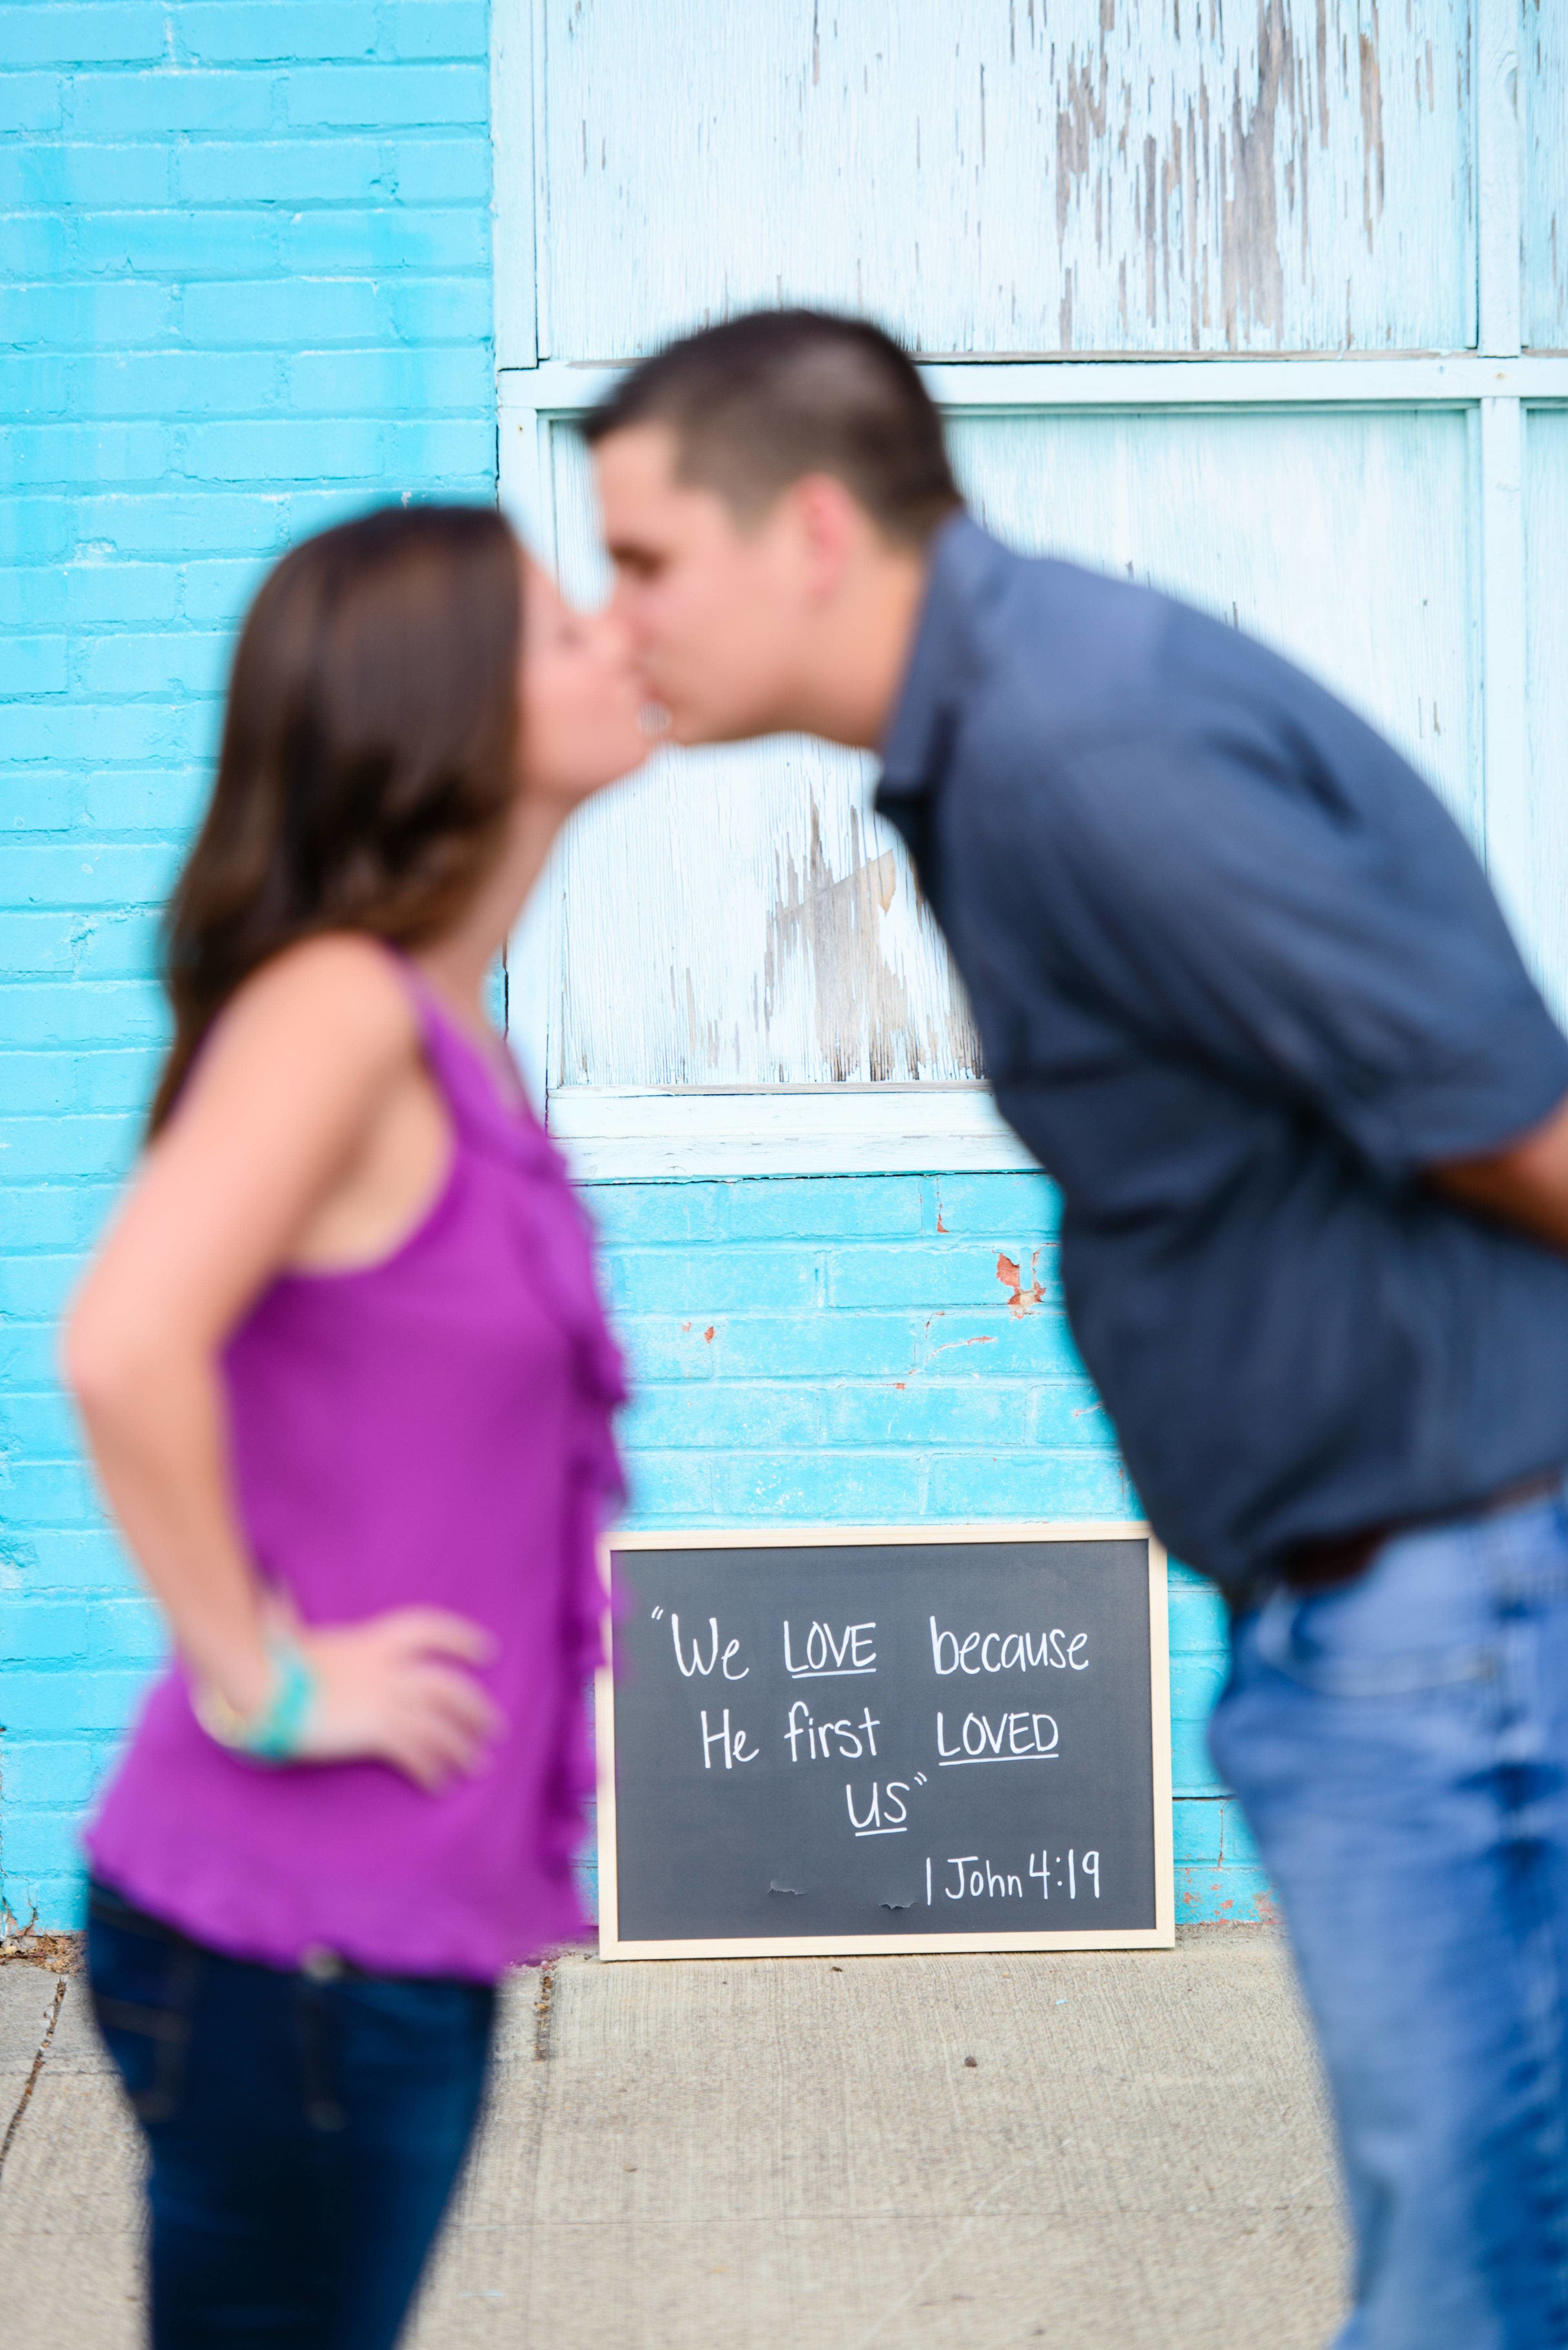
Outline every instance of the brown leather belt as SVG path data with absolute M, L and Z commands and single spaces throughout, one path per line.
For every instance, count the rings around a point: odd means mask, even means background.
M 1393 1520 L 1338 1535 L 1298 1544 L 1285 1555 L 1281 1579 L 1292 1589 L 1303 1592 L 1320 1590 L 1351 1581 L 1363 1573 L 1378 1549 L 1397 1536 L 1472 1520 L 1489 1519 L 1551 1495 L 1561 1488 L 1568 1472 L 1560 1465 L 1511 1482 L 1481 1501 L 1428 1515 Z

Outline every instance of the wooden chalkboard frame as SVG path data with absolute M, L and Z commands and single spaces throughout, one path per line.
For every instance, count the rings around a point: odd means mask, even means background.
M 1142 1521 L 984 1521 L 974 1523 L 929 1523 L 917 1526 L 817 1524 L 635 1531 L 612 1534 L 600 1539 L 601 1573 L 608 1596 L 611 1553 L 632 1551 L 830 1547 L 1106 1540 L 1145 1542 L 1148 1559 L 1152 1783 L 1156 1921 L 1152 1928 L 1056 1932 L 898 1933 L 877 1936 L 742 1937 L 651 1941 L 621 1939 L 618 1930 L 614 1674 L 607 1662 L 596 1674 L 596 1729 L 597 1759 L 598 1956 L 607 1961 L 670 1959 L 820 1957 L 1174 1948 L 1175 1923 L 1167 1559 L 1163 1547 Z M 613 1655 L 607 1608 L 604 1654 Z

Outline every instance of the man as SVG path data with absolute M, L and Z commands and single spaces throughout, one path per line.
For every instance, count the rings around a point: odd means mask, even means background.
M 1358 2246 L 1355 2350 L 1540 2350 L 1568 2342 L 1568 1043 L 1543 1010 L 1473 857 L 1428 790 L 1383 740 L 1303 674 L 1236 631 L 1147 590 L 1007 550 L 965 515 L 930 403 L 908 358 L 868 325 L 794 311 L 738 318 L 632 369 L 588 421 L 620 612 L 681 743 L 802 729 L 882 753 L 878 809 L 902 833 L 968 986 L 1000 1107 L 1062 1189 L 1061 1279 L 1075 1334 L 1158 1534 L 1223 1587 L 1235 1612 L 1233 1672 L 1211 1735 L 1282 1898 L 1336 2101 Z

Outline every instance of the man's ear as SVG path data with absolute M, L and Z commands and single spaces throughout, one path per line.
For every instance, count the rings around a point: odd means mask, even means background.
M 792 485 L 789 494 L 795 507 L 808 593 L 813 603 L 829 603 L 837 592 L 867 523 L 861 509 L 845 484 L 830 474 L 809 474 Z

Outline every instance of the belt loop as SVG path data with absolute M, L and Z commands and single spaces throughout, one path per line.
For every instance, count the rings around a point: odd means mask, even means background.
M 334 2060 L 334 2013 L 329 1983 L 303 1971 L 294 1981 L 294 2007 L 299 2047 L 302 2090 L 306 2119 L 310 2128 L 330 2133 L 346 2127 L 348 2117 L 338 2095 Z

